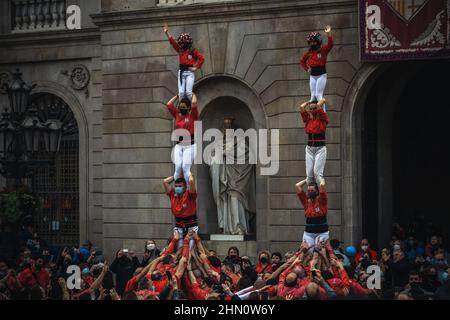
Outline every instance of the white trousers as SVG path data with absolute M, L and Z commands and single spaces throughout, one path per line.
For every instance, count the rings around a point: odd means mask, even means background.
M 198 233 L 199 227 L 197 226 L 193 226 L 195 227 L 190 227 L 187 229 L 187 233 L 182 232 L 185 230 L 183 228 L 175 227 L 174 226 L 174 231 L 175 231 L 180 235 L 180 239 L 178 240 L 177 249 L 179 249 L 183 247 L 183 242 L 184 238 L 189 232 L 193 231 L 197 233 Z M 195 242 L 192 238 L 189 243 L 190 250 L 193 246 Z
M 324 98 L 323 97 L 327 81 L 327 75 L 326 73 L 319 76 L 310 76 L 310 90 L 311 96 L 310 101 L 314 101 L 315 100 L 319 101 Z M 323 108 L 326 113 L 326 109 L 324 104 Z
M 314 180 L 318 186 L 319 185 L 323 176 L 327 155 L 327 150 L 326 146 L 314 147 L 306 145 L 305 150 L 305 160 L 307 181 L 308 183 Z
M 178 178 L 182 177 L 186 180 L 187 188 L 189 185 L 189 177 L 191 174 L 191 167 L 194 161 L 196 153 L 196 144 L 182 145 L 182 143 L 175 144 L 173 155 L 173 161 L 175 165 L 174 180 L 178 179 Z
M 195 80 L 195 73 L 191 71 L 184 71 L 182 76 L 180 80 L 181 72 L 181 70 L 179 70 L 178 75 L 178 84 L 179 100 L 184 99 L 182 98 L 186 96 L 191 102 L 192 100 L 193 91 L 193 87 Z
M 308 243 L 309 247 L 314 246 L 318 244 L 323 241 L 325 241 L 329 239 L 329 231 L 322 233 L 310 233 L 305 231 L 303 234 L 303 241 Z

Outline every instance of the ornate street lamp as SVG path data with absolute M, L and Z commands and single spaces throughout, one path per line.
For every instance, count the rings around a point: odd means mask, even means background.
M 8 95 L 9 100 L 12 113 L 20 114 L 26 111 L 26 107 L 28 106 L 28 100 L 32 89 L 37 85 L 28 86 L 22 79 L 22 73 L 17 68 L 16 71 L 13 75 L 12 79 L 9 85 L 5 87 L 5 89 Z
M 28 114 L 23 121 L 21 125 L 25 142 L 26 150 L 29 153 L 39 152 L 40 143 L 43 131 L 46 131 L 46 127 L 42 124 L 37 116 L 37 110 L 34 104 L 28 109 Z
M 61 121 L 57 119 L 49 119 L 44 123 L 45 129 L 43 132 L 43 137 L 46 151 L 50 153 L 55 153 L 59 151 L 63 130 L 63 125 Z
M 7 109 L 4 110 L 6 111 L 2 113 L 2 118 L 0 122 L 0 152 L 4 157 L 8 153 L 9 149 L 13 142 L 14 138 L 17 134 L 17 130 L 13 124 L 10 119 L 10 114 Z

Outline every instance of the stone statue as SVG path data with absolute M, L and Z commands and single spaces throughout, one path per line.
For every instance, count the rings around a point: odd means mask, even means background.
M 235 140 L 226 142 L 225 129 L 233 129 L 232 125 L 233 119 L 229 118 L 224 118 L 224 139 L 223 154 L 215 154 L 214 151 L 210 154 L 210 162 L 209 170 L 212 182 L 212 192 L 217 208 L 219 230 L 225 234 L 244 235 L 249 233 L 249 213 L 255 213 L 255 175 L 254 164 L 248 164 L 249 154 L 249 149 L 247 143 L 239 143 Z M 239 154 L 245 154 L 245 164 L 237 164 L 237 159 Z M 234 158 L 231 164 L 227 163 L 233 155 L 229 151 L 234 148 Z M 222 156 L 222 161 L 219 160 Z

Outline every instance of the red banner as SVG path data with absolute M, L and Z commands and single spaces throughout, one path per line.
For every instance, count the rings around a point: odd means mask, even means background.
M 360 0 L 360 35 L 361 61 L 386 61 L 450 57 L 450 0 Z

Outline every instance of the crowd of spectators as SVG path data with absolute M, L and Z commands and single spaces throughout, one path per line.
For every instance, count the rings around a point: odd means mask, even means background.
M 208 250 L 196 233 L 189 233 L 183 241 L 183 246 L 178 248 L 177 234 L 168 240 L 166 248 L 158 248 L 154 240 L 143 242 L 143 254 L 138 256 L 135 252 L 122 249 L 117 251 L 113 261 L 107 263 L 101 251 L 94 249 L 88 240 L 79 247 L 65 247 L 55 253 L 36 235 L 28 236 L 16 260 L 0 259 L 0 299 L 23 300 L 142 300 L 157 299 L 161 300 L 206 299 L 212 300 L 323 299 L 382 299 L 415 300 L 450 299 L 450 290 L 448 254 L 440 234 L 422 234 L 416 231 L 406 230 L 395 223 L 391 242 L 385 247 L 375 251 L 368 239 L 363 239 L 355 246 L 345 246 L 336 238 L 309 248 L 304 242 L 295 250 L 283 253 L 263 251 L 259 252 L 255 262 L 236 247 L 230 247 L 226 256 L 220 258 L 214 250 Z M 78 266 L 80 271 L 79 287 L 72 288 L 68 285 L 71 273 L 66 270 L 73 265 Z M 376 287 L 371 271 L 374 265 L 380 270 L 380 288 Z M 195 240 L 195 245 L 190 248 L 189 240 Z

